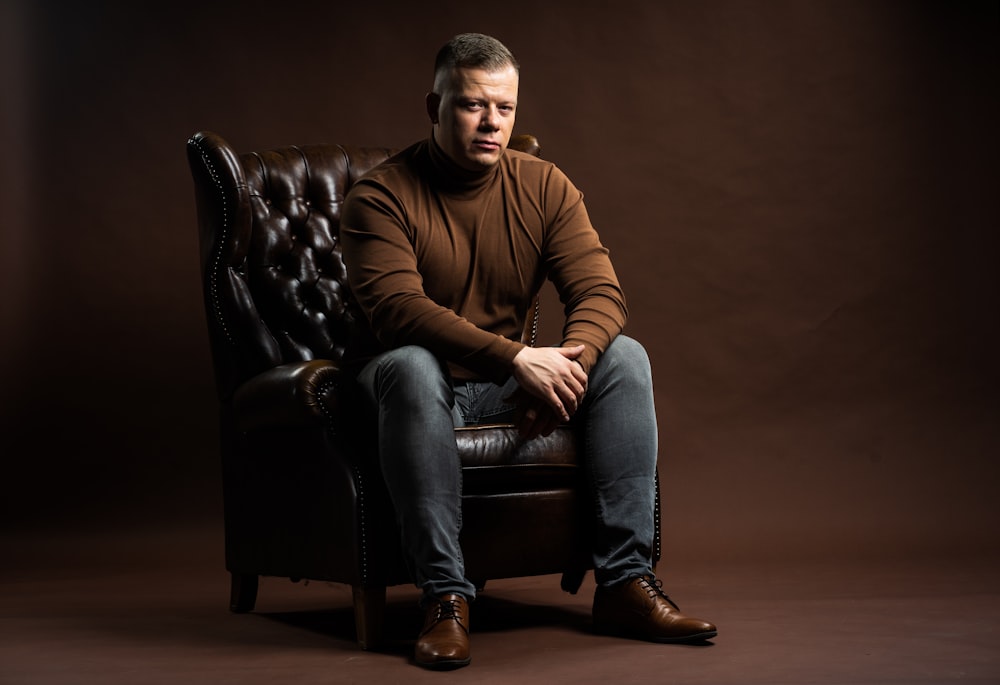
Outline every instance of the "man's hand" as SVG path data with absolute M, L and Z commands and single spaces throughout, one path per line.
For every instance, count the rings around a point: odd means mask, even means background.
M 517 406 L 517 416 L 515 420 L 515 425 L 521 437 L 526 440 L 532 440 L 539 436 L 549 436 L 563 421 L 551 408 L 540 399 L 529 394 L 523 388 L 518 388 L 512 395 L 508 397 L 507 401 Z
M 515 393 L 510 399 L 523 408 L 519 428 L 522 436 L 532 438 L 550 433 L 560 421 L 568 421 L 579 407 L 587 388 L 587 376 L 580 365 L 574 361 L 585 349 L 583 345 L 570 347 L 523 348 L 513 360 L 513 374 L 523 393 Z

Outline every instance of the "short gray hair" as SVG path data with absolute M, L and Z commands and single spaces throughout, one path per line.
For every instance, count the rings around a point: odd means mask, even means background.
M 457 68 L 480 68 L 489 71 L 499 71 L 511 66 L 519 73 L 519 64 L 510 50 L 497 39 L 480 33 L 464 33 L 455 36 L 438 51 L 435 62 L 434 73 L 434 87 L 436 91 L 443 86 L 442 80 L 450 77 L 452 71 Z

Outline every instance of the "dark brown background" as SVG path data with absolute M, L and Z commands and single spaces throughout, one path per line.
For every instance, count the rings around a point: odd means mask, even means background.
M 3 155 L 0 187 L 2 344 L 3 527 L 13 530 L 149 527 L 171 522 L 218 522 L 221 512 L 213 385 L 200 294 L 193 194 L 183 144 L 195 130 L 215 130 L 241 150 L 320 141 L 401 147 L 429 132 L 422 105 L 435 49 L 457 31 L 482 30 L 507 42 L 523 64 L 518 130 L 537 134 L 545 150 L 581 187 L 631 300 L 629 333 L 645 342 L 655 365 L 668 554 L 710 559 L 945 552 L 994 548 L 998 526 L 998 383 L 997 3 L 849 1 L 716 2 L 296 2 L 92 2 L 5 0 L 0 11 Z

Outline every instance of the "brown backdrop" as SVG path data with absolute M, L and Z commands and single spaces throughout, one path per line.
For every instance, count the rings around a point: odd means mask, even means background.
M 998 14 L 996 2 L 933 3 L 823 0 L 771 2 L 433 2 L 92 2 L 7 0 L 0 11 L 2 55 L 2 288 L 3 527 L 18 529 L 218 520 L 221 511 L 212 379 L 200 297 L 194 204 L 183 144 L 195 130 L 216 130 L 241 150 L 324 141 L 400 147 L 429 132 L 422 105 L 436 48 L 455 32 L 490 32 L 514 49 L 523 66 L 518 130 L 537 134 L 545 150 L 580 186 L 618 268 L 632 306 L 628 332 L 646 343 L 655 364 L 668 553 L 720 559 L 766 555 L 917 553 L 993 547 L 998 526 L 998 363 L 997 58 Z

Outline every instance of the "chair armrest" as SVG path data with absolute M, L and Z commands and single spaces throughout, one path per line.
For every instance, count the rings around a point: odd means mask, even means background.
M 311 427 L 318 427 L 326 424 L 337 409 L 337 396 L 335 389 L 341 375 L 339 366 L 329 360 L 310 360 L 279 365 L 252 378 L 237 388 L 233 400 L 233 406 L 236 428 L 241 431 Z

